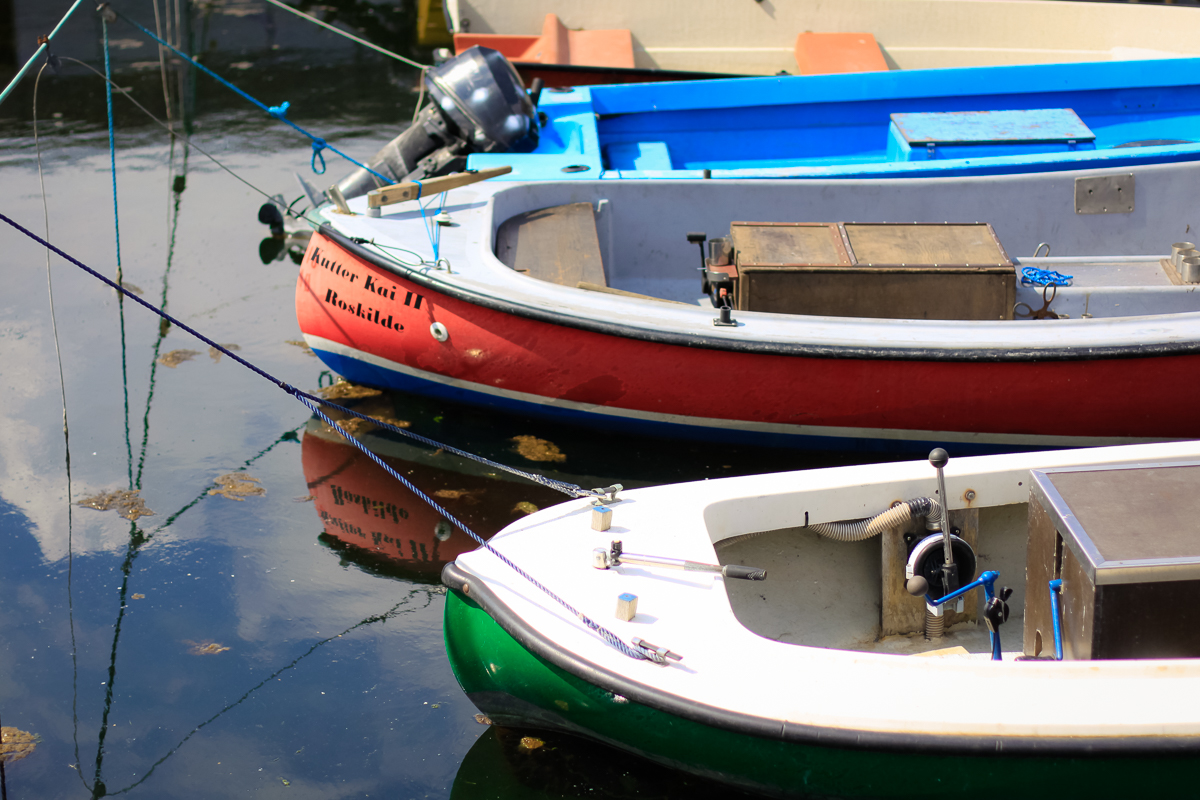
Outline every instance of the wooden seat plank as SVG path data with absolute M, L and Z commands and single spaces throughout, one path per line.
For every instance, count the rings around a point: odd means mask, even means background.
M 503 264 L 537 279 L 575 288 L 580 282 L 603 286 L 607 285 L 592 204 L 584 202 L 545 208 L 519 214 L 502 223 L 497 233 L 496 254 Z

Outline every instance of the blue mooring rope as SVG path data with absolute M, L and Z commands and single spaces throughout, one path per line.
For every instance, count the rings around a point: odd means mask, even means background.
M 1025 285 L 1046 286 L 1069 286 L 1074 275 L 1065 275 L 1053 270 L 1045 270 L 1030 266 L 1021 268 L 1021 283 Z
M 660 656 L 653 655 L 651 651 L 637 649 L 623 641 L 613 633 L 574 608 L 559 596 L 524 571 L 414 485 L 318 409 L 316 405 L 322 405 L 406 435 L 412 435 L 401 429 L 302 391 L 278 379 L 150 303 L 130 292 L 0 212 L 0 219 L 56 254 L 140 304 L 177 327 L 194 336 L 294 396 L 327 424 L 333 427 L 345 438 L 426 503 L 522 577 L 545 593 L 603 639 L 608 644 L 631 658 L 665 663 Z M 512 472 L 511 468 L 446 446 L 446 449 Z M 573 490 L 566 492 L 580 497 L 593 495 L 574 485 Z M 413 435 L 417 439 L 436 445 L 435 441 Z M 566 488 L 573 485 L 562 482 L 555 482 Z M 539 482 L 551 485 L 548 478 Z
M 413 493 L 516 573 L 542 591 L 602 638 L 608 644 L 631 658 L 642 660 L 650 660 L 647 654 L 628 645 L 613 633 L 586 616 L 518 566 L 418 488 L 359 441 L 346 432 L 324 413 L 301 392 L 290 391 L 315 414 L 327 424 L 337 429 L 339 433 Z
M 325 162 L 321 151 L 328 149 L 357 166 L 366 170 L 388 184 L 395 182 L 329 144 L 323 139 L 309 132 L 285 117 L 291 103 L 285 102 L 277 106 L 268 106 L 156 35 L 143 26 L 116 9 L 110 9 L 121 19 L 137 28 L 160 45 L 169 49 L 192 65 L 196 67 L 262 110 L 271 116 L 287 124 L 311 140 L 313 149 L 312 168 L 318 174 L 323 174 L 325 170 Z M 319 158 L 321 170 L 315 169 Z

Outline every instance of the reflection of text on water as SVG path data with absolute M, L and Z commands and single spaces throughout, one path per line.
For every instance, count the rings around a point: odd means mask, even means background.
M 381 518 L 391 517 L 394 522 L 398 523 L 403 519 L 407 519 L 409 515 L 408 511 L 389 502 L 373 500 L 367 496 L 347 491 L 340 486 L 331 484 L 331 488 L 335 505 L 361 505 L 365 513 Z

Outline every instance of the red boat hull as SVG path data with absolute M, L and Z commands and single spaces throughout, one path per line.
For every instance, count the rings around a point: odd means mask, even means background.
M 598 424 L 606 428 L 649 429 L 665 434 L 808 447 L 903 450 L 934 442 L 983 451 L 1200 437 L 1200 416 L 1184 412 L 1183 401 L 1200 391 L 1200 355 L 1163 353 L 1098 358 L 1088 354 L 1051 360 L 972 360 L 794 355 L 697 346 L 633 335 L 628 336 L 504 310 L 501 304 L 455 294 L 418 275 L 404 275 L 388 269 L 352 243 L 319 232 L 314 234 L 300 269 L 296 298 L 299 326 L 323 360 L 350 380 Z M 430 334 L 435 321 L 449 333 L 445 342 Z M 1178 403 L 1163 403 L 1165 389 Z

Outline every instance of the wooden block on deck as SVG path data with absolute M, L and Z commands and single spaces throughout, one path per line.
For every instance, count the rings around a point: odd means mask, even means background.
M 582 283 L 607 286 L 597 232 L 594 209 L 590 203 L 572 203 L 523 213 L 504 221 L 497 232 L 496 256 L 510 268 L 538 279 L 572 287 Z
M 545 16 L 541 35 L 480 34 L 456 33 L 454 39 L 456 53 L 461 54 L 471 46 L 479 45 L 497 50 L 514 62 L 605 67 L 632 69 L 636 65 L 631 32 L 627 29 L 599 30 L 571 30 L 564 25 L 556 14 L 549 13 Z
M 795 47 L 795 59 L 801 75 L 879 71 L 887 71 L 890 67 L 873 35 L 869 33 L 823 33 L 805 32 L 798 35 Z

